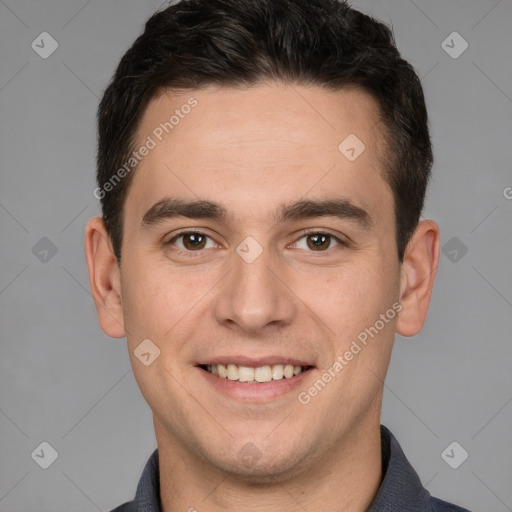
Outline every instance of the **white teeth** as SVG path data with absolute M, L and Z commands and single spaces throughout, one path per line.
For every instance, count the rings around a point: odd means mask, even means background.
M 207 365 L 206 370 L 222 378 L 226 378 L 233 381 L 237 381 L 247 383 L 253 383 L 258 382 L 262 383 L 274 380 L 280 380 L 284 378 L 288 379 L 300 374 L 305 369 L 300 366 L 278 364 L 270 366 L 266 365 L 254 368 L 232 364 L 225 365 L 221 364 L 215 365 Z
M 272 376 L 273 380 L 279 380 L 283 378 L 284 374 L 284 369 L 283 365 L 279 364 L 277 365 L 273 365 L 272 370 Z
M 249 382 L 254 381 L 255 372 L 254 368 L 239 366 L 238 369 L 238 380 L 241 382 Z
M 227 367 L 227 378 L 230 380 L 238 380 L 238 368 L 236 365 L 232 364 L 228 364 Z
M 219 377 L 224 378 L 228 377 L 227 376 L 227 369 L 225 365 L 220 364 L 218 365 L 214 365 L 212 366 L 217 367 Z
M 294 367 L 291 365 L 285 365 L 284 368 L 284 376 L 285 378 L 289 378 L 293 377 L 293 375 Z
M 267 365 L 268 366 L 257 367 L 254 371 L 254 379 L 258 382 L 268 382 L 272 380 L 272 371 L 271 367 Z

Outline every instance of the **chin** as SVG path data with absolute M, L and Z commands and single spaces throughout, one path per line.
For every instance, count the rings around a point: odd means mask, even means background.
M 258 449 L 252 442 L 246 442 L 238 450 L 230 456 L 219 457 L 219 454 L 208 454 L 209 462 L 223 472 L 238 480 L 247 484 L 256 485 L 274 484 L 278 482 L 283 482 L 306 471 L 305 464 L 308 454 L 302 442 L 296 443 L 302 447 L 301 451 L 293 447 L 286 448 L 281 445 L 278 451 L 275 446 L 267 446 L 262 450 Z

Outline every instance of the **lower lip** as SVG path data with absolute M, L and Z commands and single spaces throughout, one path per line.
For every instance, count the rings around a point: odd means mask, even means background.
M 245 383 L 224 378 L 219 377 L 199 367 L 196 367 L 204 378 L 217 390 L 232 398 L 253 403 L 262 402 L 267 402 L 286 394 L 298 389 L 304 381 L 311 373 L 314 368 L 310 368 L 291 378 L 285 378 L 262 383 Z

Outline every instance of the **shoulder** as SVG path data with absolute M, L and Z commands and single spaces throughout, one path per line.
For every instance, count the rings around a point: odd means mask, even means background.
M 447 502 L 437 498 L 432 497 L 431 502 L 433 512 L 472 512 L 467 509 Z
M 133 500 L 120 505 L 110 512 L 161 512 L 160 500 L 158 450 L 156 448 L 145 465 L 137 487 L 136 495 Z
M 127 503 L 120 505 L 111 511 L 112 512 L 132 512 L 133 510 L 132 503 L 134 502 L 127 502 Z
M 381 439 L 383 478 L 380 487 L 369 512 L 381 512 L 391 510 L 403 510 L 419 512 L 471 512 L 466 509 L 434 497 L 430 493 L 423 485 L 418 475 L 410 463 L 394 435 L 385 426 L 381 424 Z

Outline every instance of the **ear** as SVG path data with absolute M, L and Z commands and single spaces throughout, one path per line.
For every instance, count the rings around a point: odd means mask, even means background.
M 93 217 L 87 224 L 85 236 L 85 249 L 91 290 L 97 311 L 99 323 L 104 333 L 111 337 L 120 338 L 125 336 L 125 332 L 122 308 L 120 278 L 120 269 L 114 253 L 110 237 L 101 217 Z
M 399 314 L 396 328 L 397 332 L 403 336 L 414 336 L 422 329 L 427 315 L 432 293 L 439 260 L 440 231 L 438 226 L 433 220 L 420 221 L 405 251 L 401 272 L 400 301 L 402 308 Z

